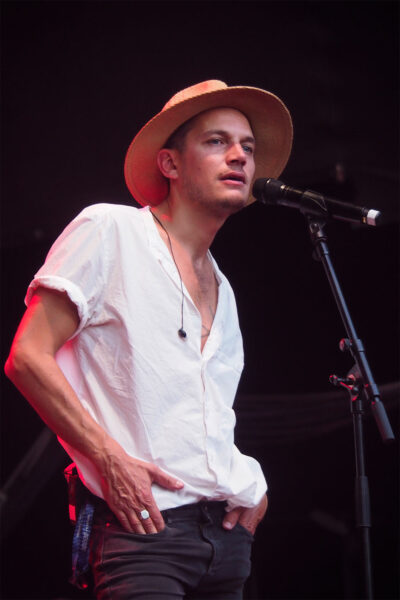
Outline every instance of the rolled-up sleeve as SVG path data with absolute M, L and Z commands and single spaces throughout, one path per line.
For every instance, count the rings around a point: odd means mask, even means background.
M 84 210 L 71 222 L 57 239 L 51 248 L 43 265 L 36 274 L 28 288 L 24 303 L 28 305 L 36 289 L 42 287 L 66 293 L 77 309 L 80 321 L 78 329 L 74 333 L 74 338 L 86 325 L 95 324 L 101 318 L 104 290 L 108 275 L 108 246 L 112 240 L 112 228 L 107 217 L 107 212 L 100 211 L 97 207 L 89 207 Z

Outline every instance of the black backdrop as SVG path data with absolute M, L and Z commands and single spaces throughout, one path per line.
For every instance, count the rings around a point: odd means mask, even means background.
M 179 89 L 205 79 L 219 78 L 233 85 L 252 85 L 273 91 L 283 99 L 293 115 L 295 134 L 294 150 L 282 180 L 384 211 L 389 223 L 375 230 L 335 223 L 328 226 L 332 256 L 359 333 L 364 342 L 377 383 L 382 386 L 399 380 L 398 333 L 398 4 L 394 2 L 2 2 L 2 255 L 3 363 L 23 308 L 25 288 L 57 234 L 84 206 L 97 202 L 132 203 L 121 174 L 124 154 L 135 132 Z M 254 547 L 254 574 L 247 591 L 248 598 L 359 598 L 359 565 L 353 515 L 353 456 L 351 426 L 346 397 L 336 399 L 344 412 L 340 420 L 324 394 L 331 391 L 327 380 L 330 372 L 346 373 L 352 362 L 338 351 L 338 340 L 345 334 L 320 265 L 313 260 L 303 217 L 287 209 L 272 209 L 256 204 L 230 219 L 218 235 L 211 250 L 235 289 L 245 346 L 246 365 L 239 389 L 237 444 L 260 459 L 269 482 L 271 505 Z M 14 522 L 2 546 L 2 598 L 70 598 L 90 595 L 76 592 L 68 585 L 70 540 L 62 467 L 67 460 L 50 441 L 25 487 L 9 497 Z M 373 551 L 377 598 L 398 598 L 397 558 L 398 524 L 398 446 L 384 447 L 372 419 L 367 419 L 367 448 L 373 512 Z M 43 428 L 38 417 L 4 377 L 2 381 L 2 482 L 7 481 Z M 398 393 L 390 387 L 388 410 L 394 429 L 398 432 Z M 311 416 L 316 412 L 337 424 L 327 431 Z M 338 163 L 346 169 L 344 182 L 336 177 Z M 277 411 L 267 413 L 271 402 Z M 34 488 L 37 498 L 28 502 Z

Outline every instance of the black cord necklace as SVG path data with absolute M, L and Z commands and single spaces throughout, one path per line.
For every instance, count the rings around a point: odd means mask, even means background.
M 175 259 L 171 241 L 169 234 L 167 230 L 163 224 L 155 214 L 151 211 L 150 211 L 154 219 L 158 222 L 161 227 L 166 233 L 172 258 L 178 273 L 180 279 L 181 295 L 181 327 L 178 331 L 178 335 L 184 340 L 187 336 L 186 332 L 183 328 L 183 306 L 184 302 L 183 283 L 180 271 Z

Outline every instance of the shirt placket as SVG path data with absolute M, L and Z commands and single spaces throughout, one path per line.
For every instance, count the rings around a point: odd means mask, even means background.
M 209 391 L 207 384 L 207 370 L 208 364 L 216 352 L 220 344 L 222 328 L 221 317 L 222 311 L 223 295 L 222 286 L 219 286 L 219 295 L 217 309 L 214 321 L 211 330 L 210 335 L 203 349 L 201 367 L 201 375 L 203 387 L 203 408 L 205 435 L 205 449 L 208 468 L 210 472 L 214 474 L 215 482 L 214 491 L 218 487 L 217 478 L 219 469 L 218 462 L 218 458 L 215 444 L 212 441 L 218 437 L 218 432 L 216 429 L 217 420 L 214 414 L 215 409 L 212 403 L 212 396 Z

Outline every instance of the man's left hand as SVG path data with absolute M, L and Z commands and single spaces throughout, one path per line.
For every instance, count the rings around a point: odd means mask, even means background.
M 268 504 L 268 499 L 266 494 L 257 506 L 252 508 L 240 507 L 235 508 L 226 515 L 223 521 L 223 527 L 226 529 L 233 529 L 238 522 L 254 535 L 254 534 L 258 525 L 263 518 L 266 512 Z

